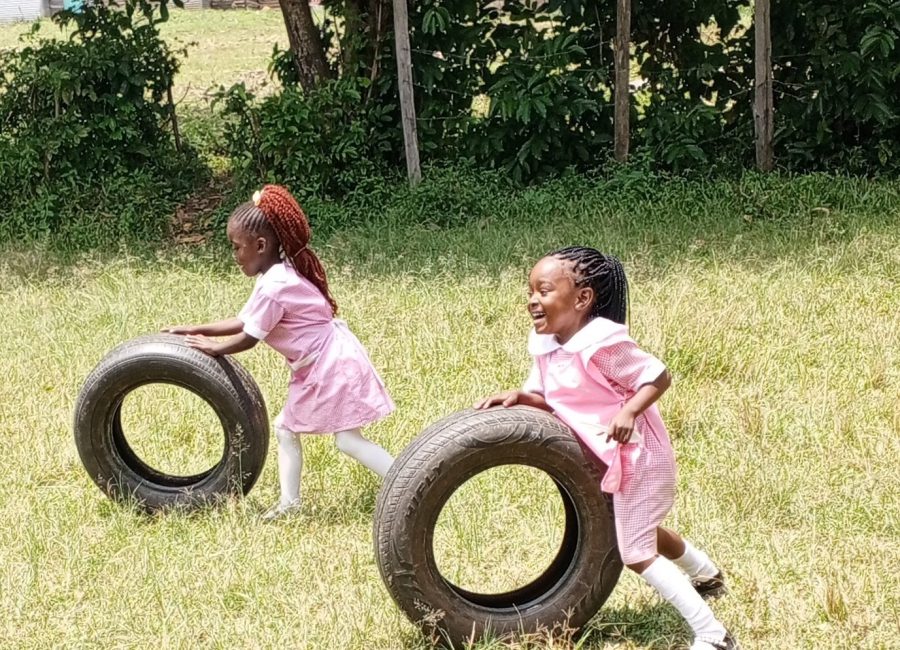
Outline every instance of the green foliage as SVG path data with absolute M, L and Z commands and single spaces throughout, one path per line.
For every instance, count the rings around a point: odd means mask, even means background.
M 33 237 L 79 229 L 90 232 L 93 221 L 99 238 L 127 234 L 142 237 L 158 235 L 154 219 L 128 218 L 136 206 L 146 210 L 148 204 L 140 198 L 146 191 L 163 199 L 184 186 L 186 178 L 197 171 L 192 154 L 177 152 L 168 129 L 173 109 L 168 103 L 168 91 L 179 66 L 177 56 L 159 36 L 158 24 L 167 18 L 166 3 L 151 3 L 146 0 L 126 0 L 121 7 L 90 3 L 81 13 L 62 12 L 54 19 L 66 33 L 66 39 L 41 38 L 36 24 L 22 50 L 0 52 L 0 109 L 0 202 L 12 208 L 12 215 L 0 224 L 2 236 L 24 235 Z M 112 227 L 102 215 L 92 210 L 90 205 L 107 200 L 113 194 L 124 204 L 106 206 L 123 214 L 122 222 Z M 129 191 L 120 190 L 125 178 L 135 186 Z M 80 223 L 72 224 L 63 220 L 73 217 Z M 151 208 L 149 214 L 160 214 Z
M 602 26 L 612 24 L 608 8 L 601 11 L 592 3 L 555 0 L 540 4 L 512 0 L 494 3 L 456 2 L 422 2 L 411 8 L 412 42 L 419 97 L 420 131 L 425 150 L 438 157 L 453 153 L 473 158 L 481 166 L 501 169 L 517 182 L 525 183 L 553 176 L 570 167 L 591 168 L 603 160 L 612 140 L 612 109 L 610 105 L 612 61 L 608 42 L 604 43 Z
M 394 105 L 367 101 L 368 80 L 359 78 L 344 78 L 328 82 L 308 93 L 295 86 L 288 86 L 280 93 L 258 100 L 242 83 L 220 92 L 217 100 L 222 107 L 221 116 L 225 123 L 225 148 L 233 163 L 239 186 L 245 190 L 269 181 L 289 185 L 300 198 L 315 196 L 327 198 L 357 191 L 361 185 L 381 176 L 397 164 L 398 127 L 393 119 Z
M 746 114 L 752 94 L 752 56 L 742 46 L 747 36 L 741 24 L 740 3 L 717 0 L 638 0 L 633 9 L 632 39 L 634 51 L 631 59 L 637 63 L 641 83 L 635 94 L 639 109 L 632 130 L 635 152 L 641 151 L 659 166 L 679 172 L 705 169 L 739 161 L 743 150 L 752 152 L 752 129 L 745 129 L 737 117 Z
M 777 120 L 777 156 L 790 166 L 804 169 L 835 168 L 871 173 L 886 166 L 895 169 L 900 167 L 900 30 L 900 0 L 870 0 L 864 3 L 796 1 L 789 3 L 773 3 L 773 51 L 776 64 L 774 73 Z
M 482 169 L 497 169 L 519 184 L 533 183 L 571 170 L 588 171 L 606 162 L 612 150 L 615 5 L 584 0 L 501 0 L 487 4 L 466 0 L 425 0 L 409 5 L 418 134 L 423 161 L 440 165 L 467 160 Z M 799 0 L 773 5 L 777 161 L 790 170 L 827 169 L 872 172 L 880 165 L 895 168 L 900 156 L 900 130 L 896 106 L 900 105 L 900 0 L 882 0 L 861 4 Z M 634 0 L 632 28 L 632 156 L 659 169 L 679 173 L 733 172 L 753 165 L 752 99 L 754 81 L 752 11 L 750 0 Z M 385 167 L 400 168 L 400 131 L 396 126 L 367 148 L 361 147 L 356 136 L 375 125 L 399 124 L 393 41 L 367 13 L 380 3 L 333 2 L 320 30 L 332 70 L 363 99 L 335 92 L 333 84 L 323 91 L 326 106 L 345 106 L 334 124 L 365 124 L 337 140 L 306 134 L 306 150 L 290 140 L 289 119 L 272 116 L 257 134 L 246 119 L 244 131 L 269 144 L 250 153 L 230 146 L 241 170 L 254 169 L 253 178 L 288 176 L 324 196 L 346 195 L 361 177 Z M 275 50 L 270 70 L 286 87 L 297 87 L 292 53 Z M 280 101 L 282 111 L 317 105 L 321 100 L 288 94 Z M 348 175 L 344 151 L 367 152 L 361 173 Z M 298 112 L 319 131 L 328 132 L 325 118 L 302 108 Z M 302 149 L 311 167 L 298 167 L 294 160 Z M 334 178 L 322 178 L 324 167 L 334 166 Z M 369 155 L 372 148 L 390 155 Z
M 410 6 L 420 132 L 424 151 L 433 158 L 472 156 L 480 165 L 505 169 L 515 180 L 526 182 L 556 174 L 570 167 L 588 169 L 608 157 L 612 138 L 611 111 L 615 6 L 574 0 L 475 2 L 428 0 Z M 791 170 L 838 169 L 872 173 L 878 166 L 896 168 L 900 155 L 900 2 L 894 0 L 855 3 L 794 1 L 774 3 L 772 15 L 778 162 Z M 659 167 L 676 171 L 740 168 L 753 164 L 752 96 L 754 79 L 751 3 L 722 0 L 634 0 L 632 12 L 632 79 L 639 77 L 633 93 L 632 150 Z

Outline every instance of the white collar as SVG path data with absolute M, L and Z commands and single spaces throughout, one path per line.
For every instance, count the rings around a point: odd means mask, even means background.
M 264 278 L 266 282 L 285 283 L 288 281 L 288 274 L 285 262 L 279 262 L 274 264 L 266 271 L 258 276 L 258 280 L 262 281 Z
M 538 334 L 533 328 L 529 334 L 528 351 L 531 356 L 538 356 L 548 354 L 560 348 L 568 353 L 577 353 L 612 336 L 627 334 L 627 327 L 601 317 L 597 317 L 588 322 L 579 330 L 564 344 L 559 343 L 555 335 Z

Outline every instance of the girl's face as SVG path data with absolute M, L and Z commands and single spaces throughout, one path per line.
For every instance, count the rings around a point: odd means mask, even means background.
M 535 331 L 540 334 L 554 334 L 560 343 L 565 343 L 587 323 L 594 297 L 594 291 L 589 287 L 577 287 L 571 269 L 570 262 L 551 257 L 545 257 L 536 264 L 530 273 L 527 308 L 533 320 Z
M 229 220 L 227 227 L 227 235 L 232 245 L 235 261 L 246 276 L 254 276 L 267 270 L 277 261 L 277 252 L 274 252 L 271 243 L 264 237 L 255 236 L 239 225 L 233 220 Z

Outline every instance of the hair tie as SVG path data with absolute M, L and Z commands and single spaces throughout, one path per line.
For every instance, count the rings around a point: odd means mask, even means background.
M 260 190 L 256 190 L 252 196 L 252 201 L 256 207 L 259 207 L 259 205 L 262 195 L 262 191 Z

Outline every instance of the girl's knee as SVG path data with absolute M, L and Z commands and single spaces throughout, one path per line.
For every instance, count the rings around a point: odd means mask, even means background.
M 656 557 L 655 555 L 654 557 L 638 562 L 627 564 L 625 566 L 632 571 L 640 575 L 655 561 Z
M 359 442 L 364 440 L 359 431 L 355 429 L 353 430 L 342 431 L 335 434 L 334 441 L 337 448 L 340 452 L 351 455 L 353 451 Z
M 277 426 L 275 428 L 275 434 L 278 441 L 281 442 L 292 441 L 298 435 L 293 432 L 283 427 Z

